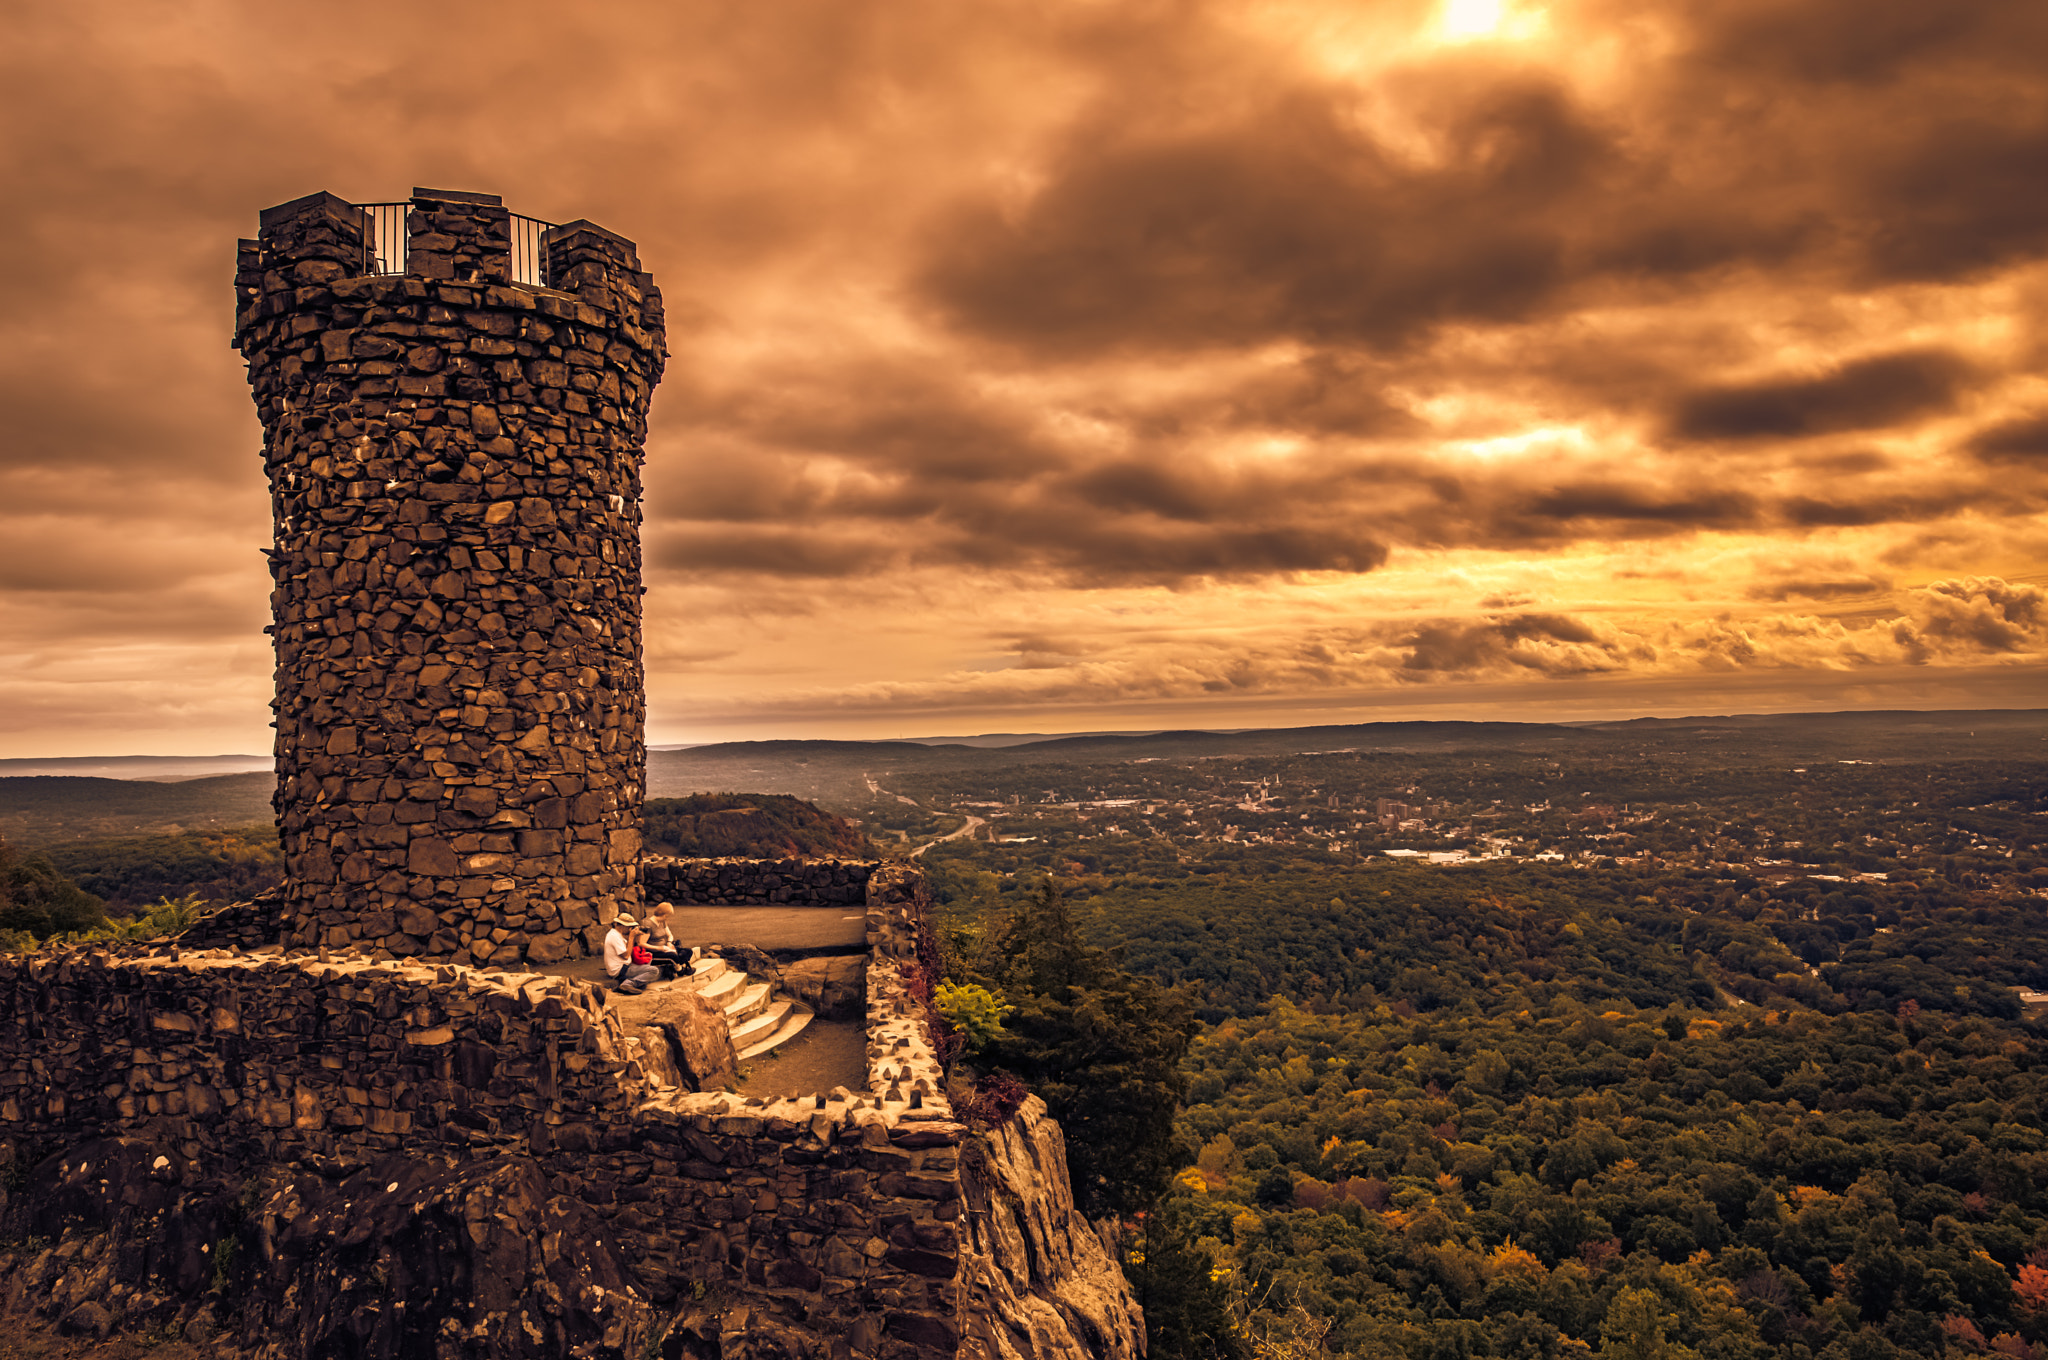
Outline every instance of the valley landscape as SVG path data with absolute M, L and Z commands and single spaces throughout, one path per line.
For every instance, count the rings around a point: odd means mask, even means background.
M 1579 724 L 1424 723 L 1055 738 L 996 745 L 834 742 L 743 743 L 650 754 L 649 839 L 679 853 L 846 853 L 865 841 L 924 866 L 952 974 L 983 978 L 991 943 L 1050 880 L 1086 941 L 1184 998 L 1193 1016 L 1165 1182 L 1128 1224 L 1126 1270 L 1147 1310 L 1154 1354 L 1845 1356 L 1956 1353 L 2039 1344 L 2048 1314 L 2048 1057 L 2048 712 L 2010 710 L 1790 715 Z M 243 777 L 104 787 L 43 777 L 0 780 L 11 841 L 111 900 L 194 889 L 226 900 L 276 870 L 275 840 L 244 826 Z M 1083 1201 L 1090 1130 L 1067 1115 Z

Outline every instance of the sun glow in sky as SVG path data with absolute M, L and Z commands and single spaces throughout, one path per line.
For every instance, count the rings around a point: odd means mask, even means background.
M 1548 11 L 1541 6 L 1516 4 L 1513 0 L 1445 0 L 1429 36 L 1439 43 L 1452 44 L 1480 42 L 1527 42 L 1546 35 L 1549 30 Z
M 319 189 L 379 202 L 423 184 L 501 193 L 512 210 L 555 221 L 587 217 L 632 238 L 667 296 L 671 364 L 652 406 L 645 499 L 650 740 L 1256 724 L 1400 716 L 1589 717 L 1788 708 L 2039 705 L 2048 682 L 2048 358 L 2048 8 L 2033 0 L 1718 0 L 1639 8 L 1573 0 L 1204 0 L 1166 7 L 1091 0 L 571 8 L 478 0 L 357 6 L 362 30 L 406 35 L 337 55 L 319 14 L 245 0 L 207 0 L 200 22 L 140 28 L 133 4 L 87 0 L 21 10 L 0 53 L 12 196 L 0 243 L 19 262 L 0 324 L 0 756 L 257 751 L 268 745 L 267 506 L 255 416 L 228 336 L 233 249 L 263 208 Z
M 1467 41 L 1495 37 L 1507 26 L 1510 8 L 1506 0 L 1445 0 L 1437 26 L 1438 31 L 1446 41 Z

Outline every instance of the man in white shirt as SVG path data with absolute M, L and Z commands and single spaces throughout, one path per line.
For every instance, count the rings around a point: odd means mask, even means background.
M 633 996 L 643 992 L 648 984 L 661 978 L 661 969 L 652 965 L 641 965 L 632 963 L 632 949 L 642 936 L 633 918 L 621 913 L 612 923 L 603 943 L 603 966 L 606 976 L 617 983 L 619 992 Z

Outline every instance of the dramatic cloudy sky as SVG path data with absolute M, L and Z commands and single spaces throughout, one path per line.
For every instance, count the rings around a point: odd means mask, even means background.
M 360 201 L 403 198 L 414 184 L 500 192 L 514 210 L 556 221 L 586 216 L 635 239 L 668 295 L 673 361 L 655 403 L 648 472 L 650 740 L 1267 725 L 1412 716 L 1558 717 L 1890 706 L 2039 706 L 2048 694 L 2048 15 L 2040 0 L 1161 0 L 684 0 L 615 4 L 4 1 L 0 66 L 8 274 L 0 334 L 0 756 L 267 750 L 266 507 L 253 409 L 228 340 L 232 249 L 263 207 L 321 188 Z

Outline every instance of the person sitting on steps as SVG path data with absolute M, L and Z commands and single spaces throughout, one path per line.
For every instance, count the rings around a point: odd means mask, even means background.
M 651 954 L 653 963 L 662 970 L 665 978 L 672 978 L 690 972 L 694 951 L 683 951 L 678 946 L 670 925 L 674 912 L 673 904 L 665 901 L 656 905 L 649 914 L 650 919 L 646 934 L 646 948 Z
M 622 994 L 637 995 L 644 991 L 647 985 L 662 978 L 662 970 L 650 964 L 638 964 L 633 961 L 633 951 L 637 945 L 643 947 L 642 933 L 631 916 L 620 914 L 612 923 L 603 943 L 603 968 L 606 976 L 617 984 L 617 988 Z

